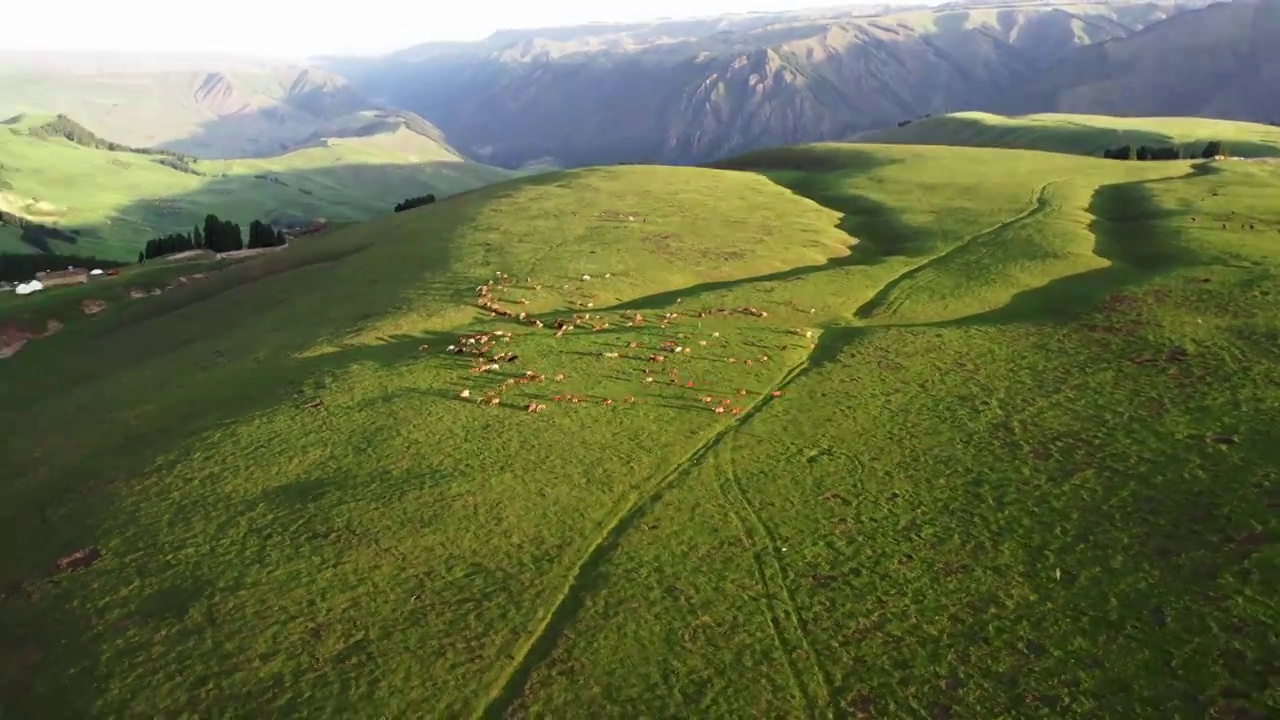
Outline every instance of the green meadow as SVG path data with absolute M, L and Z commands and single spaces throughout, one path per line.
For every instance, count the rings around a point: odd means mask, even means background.
M 65 326 L 0 362 L 0 716 L 53 718 L 183 715 L 454 717 L 1156 718 L 1261 717 L 1276 707 L 1280 574 L 1277 528 L 1280 379 L 1280 204 L 1280 166 L 1264 162 L 1119 162 L 1046 152 L 894 145 L 819 145 L 756 153 L 708 168 L 637 166 L 572 170 L 502 183 L 295 243 L 283 251 L 219 267 L 155 296 L 129 299 L 131 276 L 0 302 L 0 326 L 37 328 L 53 316 Z M 495 364 L 448 350 L 479 332 L 516 358 Z M 85 570 L 55 572 L 58 559 L 92 546 L 102 555 Z M 478 293 L 525 320 L 493 315 L 477 306 Z M 76 305 L 89 296 L 109 305 L 90 317 Z
M 1137 118 L 1048 113 L 1009 117 L 980 112 L 961 112 L 917 120 L 903 127 L 871 132 L 863 138 L 866 142 L 923 145 L 944 145 L 1039 150 L 1101 157 L 1104 150 L 1125 145 L 1182 146 L 1188 154 L 1198 155 L 1209 141 L 1220 141 L 1226 154 L 1249 158 L 1280 156 L 1280 127 L 1255 123 L 1193 117 Z
M 406 129 L 380 135 L 326 140 L 323 144 L 268 158 L 191 161 L 192 174 L 158 163 L 159 156 L 90 148 L 59 138 L 33 137 L 26 132 L 45 118 L 25 118 L 11 125 L 0 124 L 0 208 L 35 222 L 81 233 L 76 242 L 49 240 L 47 250 L 23 241 L 15 228 L 0 225 L 0 252 L 51 252 L 132 261 L 149 238 L 192 229 L 210 212 L 247 226 L 252 219 L 304 224 L 320 217 L 335 222 L 355 222 L 389 212 L 403 198 L 432 193 L 442 197 L 516 176 L 514 172 L 461 160 L 430 139 Z

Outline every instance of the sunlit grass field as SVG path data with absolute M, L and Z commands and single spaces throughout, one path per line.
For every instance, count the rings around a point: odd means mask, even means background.
M 1039 150 L 1101 157 L 1104 150 L 1125 145 L 1158 147 L 1181 146 L 1187 156 L 1199 156 L 1209 141 L 1220 141 L 1225 154 L 1247 158 L 1280 156 L 1280 127 L 1263 124 L 1204 118 L 1174 117 L 1159 118 L 1141 117 L 1135 118 L 1066 114 L 1038 114 L 1010 117 L 978 112 L 962 112 L 917 120 L 903 127 L 867 133 L 866 142 L 983 147 Z
M 1029 151 L 825 144 L 753 154 L 710 169 L 638 166 L 570 171 L 505 183 L 303 241 L 143 299 L 97 283 L 107 309 L 81 318 L 75 305 L 0 304 L 0 325 L 63 316 L 66 327 L 0 362 L 0 582 L 0 704 L 7 717 L 167 716 L 188 713 L 320 716 L 1194 718 L 1274 709 L 1277 636 L 1276 472 L 1280 464 L 1280 317 L 1276 313 L 1280 172 L 1268 163 L 1117 162 Z M 473 333 L 489 333 L 498 369 L 447 349 Z M 93 546 L 102 556 L 86 570 L 55 574 L 58 559 Z M 480 293 L 525 320 L 492 315 L 476 306 Z
M 33 137 L 26 133 L 41 117 L 0 126 L 0 208 L 32 221 L 81 234 L 75 242 L 48 240 L 47 249 L 22 240 L 16 229 L 0 226 L 0 252 L 54 252 L 132 261 L 147 240 L 161 234 L 190 231 L 210 212 L 247 226 L 253 219 L 302 224 L 320 218 L 344 223 L 389 213 L 402 198 L 432 193 L 442 197 L 516 176 L 513 172 L 461 160 L 424 136 L 405 130 L 367 137 L 337 139 L 267 159 L 191 161 L 195 175 L 157 163 L 158 156 L 88 148 L 66 140 Z

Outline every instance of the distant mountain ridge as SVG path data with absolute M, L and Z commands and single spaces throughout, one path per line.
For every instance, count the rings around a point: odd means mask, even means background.
M 1134 116 L 1150 115 L 1199 116 L 1269 123 L 1280 121 L 1280 9 L 1280 2 L 1269 0 L 1236 0 L 1211 5 L 1150 26 L 1122 42 L 1101 43 L 1083 48 L 1026 83 L 1001 109 L 1016 112 L 1046 111 Z
M 765 146 L 843 139 L 928 113 L 997 107 L 1033 83 L 1036 77 L 1085 47 L 1124 39 L 1177 14 L 1205 6 L 1209 0 L 1155 0 L 1108 3 L 1050 2 L 953 3 L 938 8 L 908 7 L 824 10 L 498 33 L 478 43 L 423 44 L 374 60 L 331 60 L 326 64 L 379 102 L 413 110 L 437 125 L 462 152 L 497 165 L 515 167 L 536 158 L 553 157 L 570 166 L 635 161 L 697 163 Z
M 337 138 L 412 130 L 454 154 L 509 169 L 538 164 L 574 166 L 627 162 L 700 163 L 764 147 L 853 138 L 918 117 L 970 110 L 1012 115 L 1058 112 L 1128 116 L 1201 116 L 1270 123 L 1280 117 L 1280 96 L 1264 89 L 1280 86 L 1279 3 L 1260 0 L 975 0 L 934 6 L 892 4 L 498 32 L 479 42 L 426 43 L 374 58 L 324 58 L 314 67 L 216 59 L 180 70 L 143 72 L 146 62 L 82 58 L 58 71 L 51 59 L 16 64 L 0 52 L 0 117 L 21 112 L 65 113 L 119 143 L 211 158 L 266 157 Z
M 314 140 L 324 127 L 358 112 L 383 109 L 336 74 L 321 69 L 281 65 L 270 69 L 212 70 L 140 73 L 132 72 L 95 73 L 18 70 L 0 73 L 0 117 L 23 113 L 58 113 L 74 118 L 119 143 L 139 147 L 154 147 L 207 158 L 261 157 L 282 153 Z M 427 125 L 424 135 L 440 140 L 441 134 L 420 118 L 416 125 Z

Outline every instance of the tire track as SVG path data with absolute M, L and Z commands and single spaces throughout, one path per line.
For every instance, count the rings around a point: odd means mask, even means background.
M 955 253 L 967 247 L 974 242 L 1019 223 L 1048 210 L 1051 206 L 1046 195 L 1048 188 L 1061 180 L 1053 180 L 1037 186 L 1033 192 L 1029 206 L 1018 214 L 1001 222 L 996 225 L 964 238 L 958 243 L 897 275 L 884 285 L 868 300 L 855 310 L 854 315 L 858 319 L 869 320 L 879 312 L 897 307 L 901 303 L 892 303 L 894 292 L 901 286 Z
M 734 469 L 732 444 L 734 439 L 731 435 L 727 441 L 727 480 L 720 484 L 721 493 L 728 503 L 737 505 L 742 512 L 729 510 L 739 525 L 743 537 L 751 541 L 751 553 L 766 600 L 770 607 L 768 617 L 771 630 L 787 665 L 789 673 L 802 696 L 809 717 L 833 717 L 834 703 L 830 679 L 819 664 L 817 656 L 801 625 L 797 606 L 782 571 L 777 540 L 748 500 Z M 803 678 L 795 658 L 801 652 L 808 661 L 807 683 Z M 762 538 L 767 551 L 757 550 L 757 538 Z M 748 529 L 744 516 L 755 529 Z
M 593 590 L 589 581 L 614 552 L 627 532 L 634 527 L 640 518 L 695 465 L 699 463 L 727 437 L 766 406 L 771 399 L 771 395 L 763 394 L 732 421 L 721 426 L 664 474 L 625 504 L 597 536 L 572 570 L 565 587 L 542 614 L 532 634 L 517 645 L 515 655 L 492 684 L 472 715 L 478 718 L 504 718 L 509 709 L 521 696 L 534 669 L 551 655 L 564 632 L 576 618 L 586 597 Z M 811 358 L 807 356 L 787 371 L 774 387 L 784 387 L 811 365 Z
M 474 717 L 501 718 L 519 700 L 534 669 L 552 654 L 559 640 L 580 612 L 584 600 L 594 589 L 589 582 L 619 546 L 624 536 L 661 497 L 726 439 L 769 404 L 770 395 L 762 395 L 733 420 L 720 427 L 659 478 L 629 500 L 602 529 L 570 573 L 567 584 L 540 617 L 532 634 L 517 645 L 515 654 L 478 705 Z M 771 583 L 780 589 L 782 608 L 771 612 L 770 624 L 778 644 L 787 657 L 788 668 L 799 687 L 812 717 L 826 700 L 825 715 L 831 715 L 830 685 L 800 626 L 794 599 L 783 580 L 773 536 L 750 505 L 730 468 L 733 501 L 747 513 L 760 536 L 766 538 L 771 550 L 774 579 L 770 584 L 764 561 L 756 554 L 757 569 L 767 592 Z M 854 313 L 863 320 L 872 316 L 901 284 L 974 241 L 1029 218 L 1048 208 L 1045 193 L 1054 180 L 1036 187 L 1030 207 L 1015 216 L 971 236 L 891 279 Z M 860 328 L 844 327 L 825 330 L 815 349 L 786 371 L 773 387 L 783 389 L 806 372 L 835 359 Z M 800 648 L 808 657 L 811 674 L 807 683 L 800 679 L 803 674 L 795 665 L 787 645 Z M 789 625 L 789 640 L 780 627 Z M 735 513 L 744 531 L 747 523 Z

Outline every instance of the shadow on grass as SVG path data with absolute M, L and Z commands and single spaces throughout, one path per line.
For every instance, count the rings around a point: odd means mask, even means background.
M 902 221 L 900 213 L 892 207 L 848 188 L 849 181 L 884 167 L 904 162 L 845 145 L 827 145 L 762 151 L 718 164 L 723 168 L 758 172 L 777 184 L 806 199 L 844 215 L 836 227 L 855 240 L 849 257 L 839 259 L 845 265 L 870 265 L 886 257 L 913 256 L 910 243 L 920 230 Z
M 920 323 L 911 326 L 935 328 L 1071 321 L 1103 303 L 1107 298 L 1129 286 L 1168 271 L 1195 266 L 1205 261 L 1202 255 L 1179 243 L 1174 229 L 1159 222 L 1179 214 L 1158 204 L 1151 185 L 1185 180 L 1221 172 L 1208 163 L 1198 163 L 1184 176 L 1099 186 L 1086 209 L 1094 218 L 1089 227 L 1095 238 L 1094 253 L 1111 263 L 1106 267 L 1057 279 L 1043 286 L 1018 293 L 1004 306 L 981 314 L 937 323 Z M 889 208 L 856 195 L 833 201 L 822 175 L 798 179 L 770 178 L 827 207 L 851 212 L 840 222 L 841 229 L 863 228 L 861 237 L 870 237 L 870 257 L 881 257 L 905 246 L 899 238 L 912 233 Z M 695 285 L 684 289 L 645 296 L 600 311 L 637 310 L 667 306 L 702 294 L 756 283 L 789 280 L 838 267 L 867 264 L 868 257 L 853 254 L 816 266 L 807 266 L 759 276 Z M 806 369 L 813 369 L 836 360 L 866 330 L 860 326 L 826 325 L 811 355 Z M 804 166 L 806 157 L 794 158 L 788 151 L 765 151 L 723 164 L 734 169 L 775 169 L 788 163 Z M 874 154 L 860 153 L 868 157 L 854 168 L 875 169 Z M 825 167 L 820 154 L 813 159 L 817 167 Z M 868 243 L 858 242 L 853 249 Z
M 944 323 L 937 326 L 998 325 L 1012 323 L 1066 322 L 1100 305 L 1110 296 L 1132 285 L 1166 272 L 1196 266 L 1204 262 L 1203 256 L 1179 242 L 1179 231 L 1159 221 L 1177 214 L 1159 205 L 1150 186 L 1155 183 L 1179 181 L 1213 172 L 1204 165 L 1197 165 L 1189 175 L 1152 181 L 1139 181 L 1102 186 L 1095 191 L 1087 210 L 1093 217 L 1088 229 L 1095 237 L 1094 254 L 1108 262 L 1108 266 L 1053 280 L 1042 286 L 1017 293 L 1006 305 L 981 314 Z
M 391 214 L 393 206 L 405 197 L 430 193 L 445 199 L 491 183 L 507 181 L 507 172 L 472 163 L 433 161 L 412 164 L 344 162 L 302 170 L 257 170 L 250 174 L 209 174 L 187 179 L 199 182 L 199 186 L 180 194 L 139 198 L 115 209 L 110 218 L 73 228 L 65 241 L 32 245 L 38 252 L 61 249 L 73 254 L 132 262 L 148 238 L 173 232 L 189 233 L 193 226 L 200 226 L 209 212 L 246 226 L 255 218 L 278 226 L 305 225 L 324 217 L 333 227 Z M 131 156 L 130 164 L 152 164 L 151 160 Z
M 339 232 L 310 245 L 247 262 L 217 281 L 175 289 L 154 307 L 128 311 L 113 329 L 95 328 L 90 355 L 73 357 L 36 343 L 19 378 L 9 379 L 0 408 L 0 424 L 18 429 L 0 440 L 0 465 L 19 480 L 0 487 L 0 546 L 13 550 L 0 557 L 0 582 L 14 577 L 39 594 L 47 567 L 60 555 L 100 542 L 105 517 L 130 513 L 117 502 L 116 486 L 155 471 L 152 460 L 177 453 L 184 444 L 217 426 L 291 401 L 313 396 L 326 374 L 364 361 L 389 366 L 419 362 L 466 362 L 434 353 L 425 361 L 416 346 L 451 343 L 453 333 L 392 335 L 372 344 L 344 344 L 337 340 L 359 330 L 363 322 L 389 312 L 425 286 L 443 302 L 472 304 L 471 288 L 445 285 L 454 238 L 448 228 L 466 227 L 468 198 L 453 198 L 390 220 L 396 224 L 424 222 L 425 235 L 380 248 L 381 241 Z M 208 313 L 207 298 L 237 294 L 241 287 L 270 276 L 284 276 L 309 287 L 337 279 L 334 286 L 362 288 L 359 297 L 321 297 L 324 312 L 289 294 L 290 283 L 281 285 L 273 307 L 227 304 L 221 311 L 273 313 L 267 327 L 275 331 L 245 370 L 275 392 L 252 387 L 232 388 L 216 409 L 197 408 L 159 433 L 122 425 L 62 438 L 59 422 L 111 426 L 113 409 L 99 402 L 112 396 L 101 389 L 87 388 L 70 403 L 49 399 L 55 420 L 33 427 L 23 411 L 25 404 L 45 402 L 41 395 L 73 394 L 77 387 L 60 387 L 67 377 L 83 385 L 103 371 L 140 365 L 235 328 L 240 316 Z M 92 714 L 99 658 L 94 645 L 95 621 L 63 592 L 54 601 L 17 593 L 0 604 L 0 699 L 5 709 L 24 717 Z M 1190 262 L 1192 257 L 1166 242 L 1140 210 L 1160 211 L 1149 191 L 1138 183 L 1100 188 L 1092 203 L 1099 254 L 1116 263 L 1110 268 L 1074 276 L 1019 295 L 1005 308 L 946 325 L 1023 322 L 1070 316 L 1134 280 Z M 709 291 L 769 280 L 789 279 L 840 266 L 870 261 L 852 254 L 821 265 L 656 294 L 599 311 L 646 308 Z M 823 332 L 809 360 L 810 369 L 833 361 L 868 328 L 832 326 Z M 151 612 L 181 612 L 190 591 L 180 588 L 144 600 Z M 269 500 L 285 505 L 310 502 L 325 492 L 323 485 L 285 488 Z M 602 560 L 648 504 L 628 512 L 588 561 Z M 885 235 L 902 231 L 887 208 L 883 216 L 867 223 L 884 247 L 893 249 L 895 240 Z M 48 458 L 73 448 L 91 460 L 49 472 L 36 452 Z M 110 549 L 98 566 L 56 582 L 88 584 L 93 574 L 113 571 Z M 589 596 L 604 578 L 592 568 L 573 591 L 578 598 Z M 521 692 L 528 675 L 519 675 L 502 692 L 501 706 Z M 379 269 L 379 283 L 351 284 L 371 269 Z M 576 606 L 556 617 L 556 626 L 567 626 L 577 616 Z M 551 634 L 535 655 L 545 658 L 558 639 Z M 300 357 L 303 352 L 329 342 L 334 351 Z M 489 188 L 476 195 L 497 198 L 509 190 Z M 449 222 L 433 226 L 431 216 L 449 211 Z M 46 649 L 56 653 L 57 664 L 40 664 Z M 552 184 L 563 181 L 554 175 L 524 181 Z M 145 447 L 145 453 L 118 452 L 122 447 Z
M 0 391 L 0 461 L 5 480 L 0 486 L 0 647 L 0 710 L 15 717 L 92 716 L 104 668 L 100 667 L 101 609 L 74 597 L 104 573 L 133 572 L 115 552 L 102 528 L 127 523 L 132 510 L 119 503 L 121 486 L 160 471 L 193 440 L 229 422 L 290 403 L 305 414 L 305 403 L 323 397 L 328 376 L 354 364 L 466 363 L 466 358 L 417 350 L 422 343 L 441 348 L 457 339 L 453 333 L 406 334 L 359 345 L 343 342 L 370 321 L 393 311 L 410 298 L 469 305 L 472 289 L 447 282 L 455 235 L 486 202 L 519 190 L 510 186 L 480 190 L 476 202 L 457 197 L 385 219 L 381 228 L 336 231 L 280 252 L 255 258 L 157 296 L 135 301 L 28 346 L 5 366 Z M 119 389 L 97 381 L 106 374 L 123 383 L 165 388 L 155 404 L 128 410 L 128 421 L 120 421 Z M 180 588 L 139 599 L 138 612 L 156 616 L 184 612 L 195 589 Z M 72 551 L 102 545 L 103 558 L 85 571 L 49 578 L 54 561 Z M 200 393 L 203 373 L 221 373 L 222 396 L 213 405 Z M 275 501 L 285 505 L 300 503 L 325 488 L 317 486 L 285 490 Z M 266 333 L 252 338 L 236 331 L 246 313 L 257 315 Z M 357 296 L 325 296 L 325 286 L 360 288 Z M 272 277 L 268 291 L 244 293 L 245 288 Z M 170 357 L 185 377 L 168 377 Z M 553 176 L 525 180 L 534 183 L 556 182 Z M 360 282 L 375 275 L 379 283 Z
M 794 171 L 810 174 L 849 173 L 865 173 L 899 161 L 890 161 L 879 155 L 850 145 L 834 144 L 818 144 L 765 149 L 751 152 L 735 157 L 709 163 L 702 166 L 711 169 L 742 171 L 763 173 L 779 171 Z
M 834 154 L 829 148 L 806 147 L 761 151 L 737 158 L 708 165 L 712 169 L 762 173 L 772 181 L 798 195 L 830 209 L 845 213 L 836 226 L 853 239 L 846 255 L 830 259 L 822 264 L 803 266 L 738 279 L 701 283 L 681 289 L 652 294 L 593 311 L 598 313 L 645 309 L 673 305 L 679 300 L 749 285 L 800 280 L 808 276 L 838 268 L 872 265 L 890 257 L 908 254 L 909 239 L 918 231 L 901 220 L 899 214 L 890 207 L 871 198 L 840 190 L 833 190 L 831 186 L 892 163 L 872 153 L 841 147 Z M 544 313 L 537 317 L 544 320 L 555 317 L 557 313 Z M 803 176 L 792 172 L 801 169 L 808 171 Z
M 1059 714 L 1070 712 L 1066 695 L 1042 692 L 1049 679 L 1094 683 L 1085 693 L 1127 716 L 1172 711 L 1197 716 L 1262 717 L 1275 665 L 1276 643 L 1268 613 L 1244 600 L 1274 589 L 1264 570 L 1280 542 L 1268 513 L 1278 497 L 1272 478 L 1280 426 L 1248 427 L 1246 422 L 1267 417 L 1268 398 L 1228 398 L 1239 389 L 1229 382 L 1241 369 L 1219 357 L 1205 359 L 1195 372 L 1210 374 L 1189 392 L 1157 382 L 1146 388 L 1181 406 L 1178 421 L 1150 420 L 1170 434 L 1149 446 L 1107 425 L 1130 422 L 1114 408 L 1062 393 L 1059 412 L 1103 426 L 1071 428 L 1058 418 L 1025 417 L 1014 422 L 1020 431 L 994 441 L 992 448 L 1026 440 L 1028 446 L 1003 457 L 1011 465 L 1031 462 L 1013 488 L 996 488 L 979 477 L 955 479 L 966 485 L 956 507 L 979 507 L 999 496 L 1002 508 L 973 552 L 1012 555 L 1013 576 L 1036 584 L 1034 599 L 993 606 L 976 601 L 968 611 L 977 621 L 956 623 L 940 652 L 955 652 L 960 669 L 979 668 L 981 655 L 1024 658 L 1031 671 L 1004 684 L 989 682 L 990 691 L 1010 708 L 1024 708 L 1033 692 L 1041 709 Z M 1153 185 L 1189 177 L 1103 186 L 1089 204 L 1097 254 L 1112 265 L 1064 278 L 1018 295 L 1005 308 L 941 324 L 826 327 L 804 371 L 838 361 L 851 345 L 873 334 L 908 328 L 1067 323 L 1134 286 L 1213 261 L 1202 249 L 1186 241 L 1153 193 Z M 941 505 L 928 520 L 938 537 L 971 537 L 972 518 L 958 519 Z M 1247 439 L 1249 450 L 1206 442 L 1206 431 Z M 842 681 L 841 693 L 865 687 L 864 676 Z M 1093 360 L 1108 361 L 1089 349 L 1078 371 L 1088 373 Z M 1120 393 L 1116 400 L 1143 396 Z

